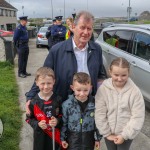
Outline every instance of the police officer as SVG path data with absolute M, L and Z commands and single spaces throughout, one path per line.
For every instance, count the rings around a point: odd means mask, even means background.
M 54 18 L 56 18 L 56 25 L 51 28 L 51 33 L 53 40 L 53 44 L 52 45 L 56 44 L 57 43 L 65 40 L 66 28 L 66 27 L 62 25 L 62 16 L 58 16 Z
M 14 43 L 17 49 L 18 53 L 18 76 L 22 78 L 26 78 L 24 77 L 29 76 L 32 74 L 26 72 L 27 63 L 28 59 L 29 52 L 28 39 L 28 32 L 26 27 L 27 21 L 27 17 L 29 16 L 21 16 L 23 17 L 19 17 L 20 21 L 20 23 L 17 27 L 14 33 L 14 38 L 13 36 Z
M 53 43 L 52 39 L 53 41 L 51 34 L 51 28 L 56 25 L 56 19 L 53 19 L 53 25 L 50 25 L 48 28 L 48 29 L 46 33 L 46 37 L 48 40 L 48 49 L 49 51 L 52 46 L 52 41 Z

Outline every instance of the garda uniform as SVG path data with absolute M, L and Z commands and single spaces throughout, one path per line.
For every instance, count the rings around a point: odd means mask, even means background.
M 61 24 L 60 25 L 56 25 L 51 28 L 51 33 L 53 40 L 52 39 L 53 43 L 52 45 L 55 45 L 57 43 L 65 40 L 66 31 L 66 27 Z M 57 18 L 55 19 L 61 21 L 62 20 L 62 16 L 58 16 L 54 18 Z
M 53 25 L 55 24 L 51 25 L 48 27 L 48 29 L 46 33 L 46 37 L 48 40 L 48 51 L 52 46 L 53 40 L 51 34 L 51 28 L 56 25 Z M 56 19 L 53 19 L 53 23 L 56 22 Z
M 32 74 L 27 73 L 26 70 L 28 58 L 29 53 L 28 38 L 28 32 L 26 26 L 25 26 L 20 23 L 16 29 L 14 33 L 14 38 L 13 36 L 14 43 L 17 49 L 18 55 L 18 76 L 24 78 L 27 76 L 29 76 Z M 22 22 L 22 20 L 27 21 L 27 16 L 23 16 L 18 18 L 21 20 Z

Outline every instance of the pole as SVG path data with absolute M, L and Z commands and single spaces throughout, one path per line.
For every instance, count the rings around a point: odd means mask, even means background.
M 23 15 L 24 17 L 24 6 L 22 6 Z
M 65 19 L 65 0 L 64 1 L 64 21 Z
M 53 4 L 52 0 L 51 0 L 51 4 L 52 16 L 52 21 L 53 19 Z
M 88 10 L 88 0 L 87 1 L 87 12 Z
M 52 138 L 53 142 L 53 150 L 55 150 L 55 127 L 52 127 L 52 136 L 53 140 Z

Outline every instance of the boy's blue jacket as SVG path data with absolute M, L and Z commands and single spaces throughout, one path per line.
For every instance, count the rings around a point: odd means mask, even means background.
M 96 128 L 95 123 L 94 115 L 95 107 L 95 101 L 94 97 L 90 95 L 89 97 L 89 101 L 86 108 L 84 112 L 82 112 L 77 100 L 75 99 L 74 95 L 70 95 L 68 100 L 65 101 L 62 105 L 62 110 L 63 116 L 62 118 L 63 122 L 63 126 L 61 130 L 61 140 L 63 141 L 67 141 L 69 145 L 69 149 L 67 150 L 72 150 L 72 148 L 76 150 L 93 150 L 94 148 L 95 141 L 99 141 L 101 138 L 101 136 Z

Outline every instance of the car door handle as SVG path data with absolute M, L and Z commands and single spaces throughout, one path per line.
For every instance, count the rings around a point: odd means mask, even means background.
M 137 66 L 135 62 L 133 60 L 130 64 L 134 66 L 135 68 Z

